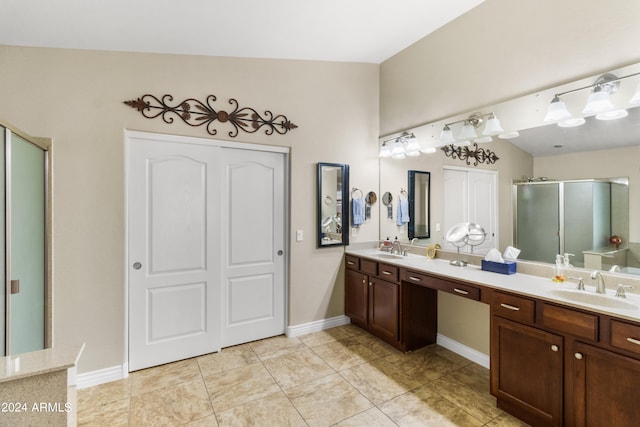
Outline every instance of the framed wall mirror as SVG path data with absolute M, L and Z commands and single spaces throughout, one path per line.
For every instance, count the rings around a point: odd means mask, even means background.
M 408 237 L 410 240 L 414 238 L 430 238 L 430 172 L 408 170 L 408 200 L 409 212 Z
M 349 213 L 349 165 L 333 163 L 318 163 L 317 168 L 317 247 L 326 247 L 340 245 L 348 245 Z

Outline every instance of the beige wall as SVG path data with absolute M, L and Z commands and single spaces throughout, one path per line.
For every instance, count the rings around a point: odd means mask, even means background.
M 146 94 L 173 94 L 176 100 L 188 97 L 202 98 L 215 93 L 222 109 L 229 98 L 236 98 L 242 105 L 284 114 L 300 127 L 285 135 L 241 134 L 234 140 L 226 136 L 227 128 L 219 125 L 217 138 L 290 147 L 291 183 L 291 252 L 289 325 L 297 325 L 343 314 L 342 248 L 315 249 L 316 186 L 315 163 L 319 161 L 350 163 L 352 182 L 363 188 L 378 189 L 376 140 L 378 135 L 378 65 L 366 64 L 220 58 L 27 48 L 0 46 L 0 117 L 28 133 L 53 138 L 53 231 L 54 345 L 62 345 L 86 341 L 87 345 L 79 366 L 80 373 L 115 366 L 125 362 L 125 151 L 123 133 L 126 129 L 204 137 L 208 136 L 203 128 L 192 128 L 178 121 L 170 126 L 159 120 L 148 120 L 121 102 Z M 378 222 L 361 227 L 353 241 L 378 239 Z M 295 232 L 298 228 L 304 231 L 305 241 L 295 243 Z
M 380 134 L 386 135 L 470 113 L 506 100 L 637 62 L 640 56 L 632 41 L 640 39 L 640 28 L 637 24 L 640 13 L 640 3 L 633 0 L 613 0 L 604 8 L 577 0 L 487 0 L 461 17 L 381 64 L 380 75 Z M 439 300 L 439 332 L 470 347 L 485 353 L 489 352 L 489 319 L 487 306 L 445 297 Z M 496 142 L 487 145 L 501 157 L 494 169 L 499 170 L 499 217 L 500 249 L 510 242 L 512 217 L 510 206 L 511 180 L 533 173 L 534 161 L 527 154 Z M 438 180 L 443 164 L 465 165 L 437 153 L 428 158 L 422 156 L 407 168 L 432 171 L 432 216 L 435 222 L 441 214 L 442 182 Z M 406 181 L 406 172 L 399 166 L 393 166 L 393 177 L 387 176 L 388 168 L 381 166 L 381 191 L 385 191 L 384 184 L 388 179 L 395 183 L 400 175 Z M 508 128 L 509 124 L 502 120 L 503 127 Z M 435 234 L 434 239 L 441 239 L 441 235 Z

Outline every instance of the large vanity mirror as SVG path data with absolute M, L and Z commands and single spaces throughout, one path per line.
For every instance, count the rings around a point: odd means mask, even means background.
M 349 166 L 345 164 L 329 163 L 318 163 L 317 168 L 317 247 L 325 247 L 348 244 L 349 214 L 349 197 L 348 193 L 349 181 Z
M 415 238 L 421 239 L 430 237 L 430 173 L 422 171 L 408 170 L 408 208 L 409 212 L 408 237 L 411 240 Z
M 579 252 L 573 262 L 579 267 L 607 270 L 613 265 L 619 266 L 624 274 L 640 271 L 640 172 L 638 165 L 640 157 L 640 107 L 632 104 L 631 99 L 640 96 L 640 64 L 634 64 L 500 103 L 472 110 L 466 113 L 406 130 L 414 133 L 422 146 L 437 146 L 436 152 L 403 159 L 380 158 L 380 190 L 397 188 L 399 176 L 407 176 L 410 170 L 429 170 L 431 174 L 431 232 L 429 238 L 422 238 L 418 244 L 442 243 L 444 231 L 443 207 L 446 200 L 442 169 L 447 166 L 494 170 L 498 172 L 497 207 L 497 248 L 502 251 L 509 245 L 526 247 L 540 234 L 517 223 L 514 184 L 529 182 L 583 182 L 626 181 L 629 185 L 613 186 L 609 196 L 594 190 L 585 193 L 596 199 L 610 197 L 605 205 L 595 203 L 581 213 L 609 215 L 612 221 L 611 226 L 582 227 L 580 232 L 587 236 L 598 236 L 581 247 L 559 246 L 556 239 L 552 247 L 543 250 L 544 254 L 530 255 L 528 249 L 522 252 L 520 260 L 552 263 L 558 251 Z M 445 124 L 463 120 L 478 112 L 482 114 L 495 113 L 507 135 L 492 136 L 491 142 L 474 141 L 478 147 L 495 153 L 499 159 L 493 163 L 465 163 L 463 159 L 447 156 L 439 143 Z M 597 119 L 595 113 L 583 113 L 594 84 L 605 74 L 622 77 L 609 97 L 615 108 L 608 117 L 604 115 Z M 584 125 L 568 127 L 573 122 L 544 122 L 549 107 L 557 94 L 577 123 L 584 118 Z M 392 223 L 381 219 L 380 237 L 393 234 Z M 544 221 L 544 214 L 557 215 L 557 210 L 544 211 L 533 215 L 532 220 Z M 616 116 L 615 111 L 626 108 L 627 116 L 612 120 L 601 120 Z M 562 234 L 577 223 L 573 222 L 551 232 Z M 402 134 L 381 136 L 380 145 Z M 460 132 L 462 122 L 450 127 L 456 134 Z M 618 197 L 618 188 L 626 195 Z M 478 128 L 479 137 L 483 128 Z

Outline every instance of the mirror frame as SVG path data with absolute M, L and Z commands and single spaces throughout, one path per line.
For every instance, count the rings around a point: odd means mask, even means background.
M 347 164 L 318 162 L 317 167 L 317 247 L 320 248 L 349 245 L 350 212 L 349 187 L 349 165 Z M 341 241 L 329 243 L 324 240 L 322 222 L 323 189 L 331 183 L 323 183 L 322 175 L 325 168 L 336 168 L 340 170 L 340 182 L 335 182 L 335 187 L 330 190 L 332 193 L 337 195 L 339 190 L 342 198 L 341 208 L 335 212 L 341 215 L 342 220 L 341 235 Z
M 415 238 L 430 238 L 430 189 L 431 173 L 426 171 L 408 170 L 408 198 L 409 212 L 408 235 L 408 239 L 411 240 Z M 426 175 L 428 180 L 427 182 L 426 219 L 426 234 L 416 234 L 416 214 L 415 216 L 416 208 L 415 204 L 416 196 L 415 194 L 416 190 L 416 178 L 421 175 Z

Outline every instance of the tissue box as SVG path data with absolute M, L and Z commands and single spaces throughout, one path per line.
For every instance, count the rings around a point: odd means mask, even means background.
M 481 269 L 483 270 L 503 274 L 512 274 L 516 273 L 516 267 L 517 263 L 512 261 L 505 261 L 505 263 L 494 262 L 492 261 L 482 260 Z

